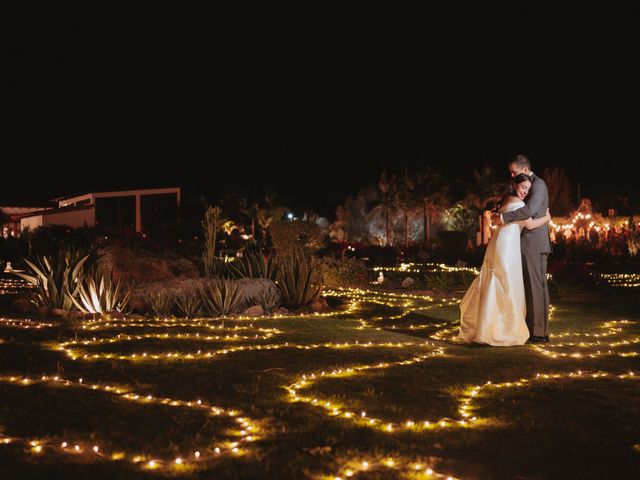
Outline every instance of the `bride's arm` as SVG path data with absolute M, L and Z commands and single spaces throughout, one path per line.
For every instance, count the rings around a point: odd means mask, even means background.
M 542 226 L 549 222 L 551 218 L 549 211 L 547 208 L 546 216 L 535 219 L 529 218 L 529 219 L 517 222 L 524 227 L 530 230 L 532 230 Z

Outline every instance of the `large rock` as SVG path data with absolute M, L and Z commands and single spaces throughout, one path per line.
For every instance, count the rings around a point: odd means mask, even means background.
M 124 283 L 132 283 L 137 284 L 177 278 L 194 278 L 199 277 L 198 267 L 192 262 L 180 256 L 168 254 L 160 255 L 147 250 L 135 249 L 114 245 L 101 250 L 103 265 L 112 270 L 116 278 L 120 279 Z
M 13 310 L 21 313 L 25 313 L 29 314 L 38 313 L 38 307 L 33 304 L 30 300 L 24 297 L 19 297 L 11 302 L 10 306 L 11 310 Z
M 330 307 L 327 302 L 327 300 L 323 297 L 319 297 L 316 301 L 311 304 L 310 308 L 315 312 L 319 312 L 326 311 L 330 309 Z
M 250 307 L 243 312 L 243 315 L 254 317 L 262 316 L 264 313 L 264 311 L 261 305 L 255 305 Z
M 401 284 L 403 288 L 409 288 L 415 284 L 415 280 L 411 277 L 406 277 L 402 282 L 402 284 Z

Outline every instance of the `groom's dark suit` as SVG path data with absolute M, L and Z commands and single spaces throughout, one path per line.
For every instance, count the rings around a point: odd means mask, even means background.
M 547 259 L 552 250 L 549 236 L 548 223 L 543 226 L 532 230 L 524 228 L 521 237 L 521 249 L 526 301 L 526 320 L 531 336 L 548 336 L 548 325 L 549 297 L 546 274 L 547 270 Z M 544 216 L 549 205 L 548 190 L 544 180 L 531 173 L 530 179 L 532 183 L 525 206 L 513 211 L 501 213 L 503 223 L 525 220 L 530 217 L 534 219 Z

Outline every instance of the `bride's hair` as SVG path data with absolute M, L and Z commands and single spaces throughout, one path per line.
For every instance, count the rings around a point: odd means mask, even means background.
M 517 196 L 516 191 L 516 187 L 521 183 L 525 181 L 532 182 L 529 176 L 525 174 L 521 173 L 512 178 L 508 185 L 507 190 L 503 196 L 498 202 L 495 210 L 499 211 L 503 205 L 508 202 L 510 197 L 514 197 Z
M 521 173 L 512 178 L 510 183 L 509 186 L 509 191 L 508 193 L 513 196 L 516 196 L 516 189 L 519 184 L 525 182 L 523 181 L 527 181 L 531 182 L 531 180 L 529 176 L 523 173 Z

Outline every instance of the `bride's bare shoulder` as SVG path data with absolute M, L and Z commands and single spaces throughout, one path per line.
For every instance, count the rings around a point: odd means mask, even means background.
M 500 209 L 500 213 L 504 213 L 512 204 L 516 203 L 521 202 L 520 198 L 516 196 L 509 195 L 504 198 Z

